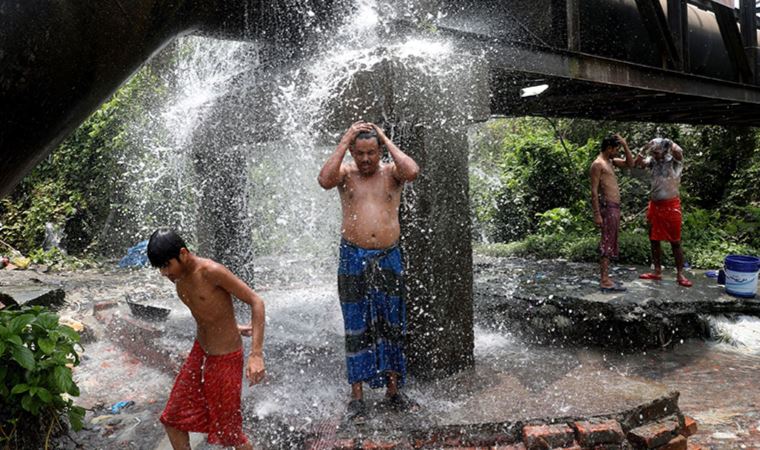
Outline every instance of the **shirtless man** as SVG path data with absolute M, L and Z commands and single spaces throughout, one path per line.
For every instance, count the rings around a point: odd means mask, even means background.
M 649 169 L 652 175 L 650 200 L 646 216 L 649 223 L 649 234 L 654 272 L 641 274 L 640 279 L 653 280 L 662 280 L 661 249 L 660 241 L 666 241 L 670 242 L 677 270 L 676 280 L 679 285 L 686 287 L 691 287 L 693 283 L 684 276 L 684 257 L 681 243 L 682 213 L 679 191 L 681 176 L 683 168 L 683 150 L 679 145 L 668 139 L 657 138 L 650 141 L 644 149 L 648 156 L 639 153 L 634 163 L 638 167 Z
M 188 432 L 206 433 L 209 444 L 231 446 L 239 450 L 252 450 L 253 446 L 242 431 L 241 397 L 243 366 L 243 358 L 241 334 L 252 335 L 251 353 L 245 366 L 245 373 L 251 385 L 258 383 L 264 378 L 265 372 L 262 350 L 264 335 L 264 302 L 258 295 L 224 266 L 209 259 L 198 257 L 189 251 L 181 237 L 172 229 L 158 229 L 150 237 L 147 253 L 152 266 L 159 268 L 161 274 L 174 283 L 180 300 L 189 308 L 196 322 L 196 339 L 190 354 L 180 370 L 161 419 L 174 450 L 190 450 Z M 252 307 L 251 325 L 238 329 L 233 310 L 232 295 Z
M 604 292 L 618 292 L 627 290 L 622 285 L 612 281 L 609 276 L 609 261 L 619 256 L 618 234 L 620 219 L 620 192 L 614 167 L 633 167 L 634 160 L 626 141 L 618 134 L 604 138 L 601 144 L 601 151 L 592 164 L 590 170 L 592 205 L 595 225 L 601 229 L 601 238 L 599 247 L 600 255 L 600 289 Z M 621 144 L 625 152 L 625 159 L 618 157 Z
M 414 181 L 420 172 L 416 162 L 403 152 L 374 124 L 360 121 L 353 124 L 343 136 L 334 152 L 321 169 L 318 179 L 320 186 L 328 190 L 338 186 L 342 210 L 342 221 L 338 283 L 340 302 L 344 320 L 347 375 L 352 388 L 352 399 L 348 405 L 348 418 L 357 421 L 365 419 L 366 409 L 363 399 L 362 383 L 367 382 L 373 388 L 386 387 L 386 402 L 396 410 L 405 410 L 417 406 L 398 391 L 405 381 L 406 363 L 403 348 L 406 326 L 402 261 L 399 246 L 400 227 L 398 213 L 404 183 Z M 393 160 L 389 163 L 381 163 L 381 145 L 385 146 Z M 353 163 L 342 163 L 347 150 L 352 154 Z

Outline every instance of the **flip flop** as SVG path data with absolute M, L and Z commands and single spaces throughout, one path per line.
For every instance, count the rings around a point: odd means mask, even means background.
M 682 277 L 677 279 L 678 284 L 684 287 L 692 287 L 693 283 L 691 281 L 684 277 Z
M 600 286 L 600 291 L 604 293 L 616 293 L 623 292 L 627 291 L 627 288 L 617 283 L 610 287 L 606 287 Z
M 656 281 L 662 280 L 662 276 L 654 273 L 645 273 L 640 275 L 639 276 L 640 279 L 651 280 L 658 280 Z

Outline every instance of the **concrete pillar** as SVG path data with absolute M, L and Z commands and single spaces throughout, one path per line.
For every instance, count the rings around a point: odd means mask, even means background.
M 208 257 L 223 264 L 248 284 L 253 286 L 253 256 L 251 227 L 248 215 L 248 200 L 249 196 L 248 167 L 245 147 L 239 140 L 238 121 L 230 120 L 222 108 L 213 111 L 197 128 L 198 132 L 193 136 L 192 153 L 198 184 L 199 197 L 196 224 L 197 230 L 198 252 L 201 256 Z
M 488 72 L 485 63 L 476 57 L 462 54 L 447 54 L 434 57 L 398 57 L 389 52 L 388 57 L 374 67 L 370 67 L 347 80 L 345 93 L 332 107 L 330 128 L 343 130 L 357 119 L 369 120 L 382 125 L 396 143 L 421 166 L 420 178 L 406 188 L 402 201 L 401 219 L 402 237 L 406 266 L 408 329 L 407 354 L 411 371 L 418 378 L 439 378 L 473 365 L 473 314 L 471 228 L 469 212 L 468 141 L 467 134 L 468 126 L 490 115 Z

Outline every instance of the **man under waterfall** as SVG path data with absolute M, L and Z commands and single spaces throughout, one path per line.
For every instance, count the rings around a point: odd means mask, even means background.
M 406 364 L 403 347 L 406 330 L 406 307 L 404 297 L 402 254 L 399 247 L 400 227 L 398 213 L 404 183 L 416 180 L 420 169 L 413 159 L 401 151 L 378 126 L 368 122 L 358 121 L 345 132 L 336 149 L 321 169 L 318 179 L 320 186 L 328 190 L 338 186 L 342 209 L 342 219 L 338 284 L 340 302 L 344 320 L 346 360 L 348 380 L 352 387 L 351 400 L 348 405 L 347 417 L 356 422 L 364 420 L 367 413 L 363 395 L 363 383 L 367 383 L 373 388 L 386 387 L 386 404 L 397 412 L 413 409 L 418 406 L 399 391 L 405 382 Z M 386 146 L 392 162 L 381 162 L 382 152 L 381 146 Z M 350 152 L 354 162 L 343 163 L 346 152 Z

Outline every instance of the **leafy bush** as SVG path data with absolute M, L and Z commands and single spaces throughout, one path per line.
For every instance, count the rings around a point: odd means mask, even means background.
M 42 264 L 50 266 L 57 269 L 83 269 L 97 266 L 96 261 L 83 257 L 77 257 L 68 255 L 61 250 L 55 247 L 46 251 L 40 248 L 30 252 L 28 256 L 33 264 Z
M 72 254 L 81 254 L 96 244 L 113 211 L 126 190 L 122 179 L 125 171 L 123 161 L 131 156 L 134 147 L 129 140 L 130 124 L 134 122 L 146 123 L 150 120 L 145 104 L 154 96 L 160 95 L 159 79 L 150 63 L 139 71 L 23 179 L 10 196 L 0 201 L 0 230 L 5 241 L 24 253 L 28 253 L 42 246 L 45 235 L 45 222 L 51 222 L 65 231 L 64 247 Z
M 79 396 L 79 390 L 72 378 L 71 368 L 80 363 L 75 347 L 79 340 L 79 335 L 72 329 L 59 323 L 58 316 L 42 307 L 37 306 L 12 311 L 0 310 L 0 443 L 4 448 L 33 449 L 47 448 L 51 437 L 64 429 L 61 419 L 65 416 L 74 430 L 81 430 L 84 413 L 84 408 L 75 406 L 69 396 Z

